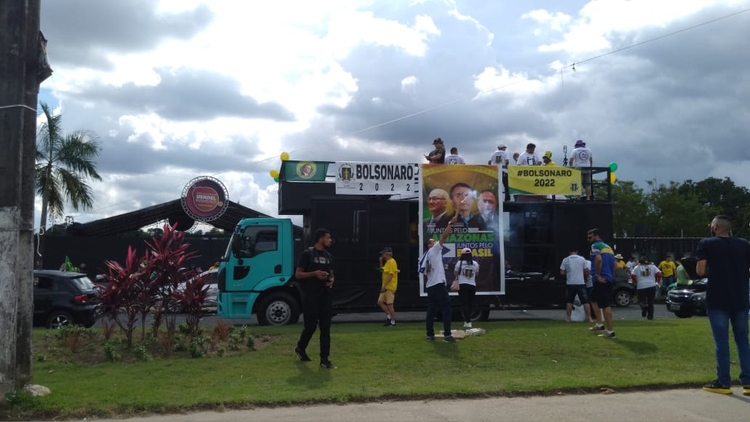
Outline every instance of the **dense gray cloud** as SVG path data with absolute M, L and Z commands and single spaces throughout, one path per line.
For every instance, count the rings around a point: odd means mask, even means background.
M 190 39 L 206 27 L 213 18 L 212 12 L 204 5 L 198 6 L 194 10 L 181 13 L 167 14 L 157 13 L 158 3 L 150 0 L 109 1 L 93 0 L 46 0 L 42 2 L 41 28 L 49 42 L 48 54 L 53 65 L 65 65 L 103 69 L 110 69 L 111 65 L 105 55 L 112 53 L 128 53 L 145 51 L 154 48 L 166 39 Z
M 203 121 L 221 117 L 260 118 L 281 121 L 293 121 L 294 117 L 291 112 L 275 102 L 259 104 L 254 98 L 240 94 L 240 84 L 234 79 L 211 72 L 199 70 L 180 69 L 175 71 L 168 71 L 164 69 L 156 69 L 161 81 L 156 86 L 146 86 L 127 83 L 120 87 L 108 85 L 93 85 L 70 95 L 99 103 L 113 103 L 133 113 L 155 113 L 164 118 L 177 121 Z

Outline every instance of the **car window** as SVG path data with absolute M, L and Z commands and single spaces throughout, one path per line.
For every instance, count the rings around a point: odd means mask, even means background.
M 70 279 L 73 283 L 77 287 L 82 291 L 88 291 L 93 290 L 95 289 L 94 285 L 89 278 L 85 276 L 81 276 L 81 277 L 72 278 Z
M 34 283 L 36 288 L 41 290 L 52 291 L 57 290 L 57 286 L 53 278 L 45 277 L 36 277 Z

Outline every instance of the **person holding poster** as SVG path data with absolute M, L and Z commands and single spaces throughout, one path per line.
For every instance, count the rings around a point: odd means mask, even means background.
M 454 215 L 438 241 L 430 238 L 426 243 L 427 250 L 420 261 L 419 272 L 426 275 L 427 280 L 425 286 L 428 302 L 428 307 L 426 315 L 426 337 L 428 341 L 434 341 L 435 337 L 434 328 L 434 320 L 438 310 L 442 315 L 444 334 L 444 342 L 449 343 L 457 342 L 451 333 L 451 327 L 452 309 L 446 281 L 445 269 L 443 264 L 442 255 L 443 246 L 448 236 L 452 230 L 452 226 L 456 221 L 458 217 Z
M 481 268 L 475 278 L 477 295 L 504 294 L 503 248 L 504 226 L 502 219 L 502 201 L 498 201 L 501 185 L 500 174 L 496 165 L 476 165 L 446 166 L 423 164 L 422 171 L 420 203 L 423 219 L 435 214 L 435 192 L 448 192 L 447 215 L 455 218 L 455 222 L 445 241 L 441 259 L 446 272 L 447 281 L 450 285 L 455 278 L 454 271 L 464 247 L 471 249 L 474 260 L 478 262 Z M 447 228 L 441 228 L 437 225 L 431 226 L 425 222 L 421 235 L 423 245 L 428 239 L 439 240 Z

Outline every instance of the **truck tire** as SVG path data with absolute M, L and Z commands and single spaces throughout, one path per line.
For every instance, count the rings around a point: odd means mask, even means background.
M 614 304 L 618 307 L 628 307 L 631 302 L 631 294 L 628 290 L 624 289 L 619 289 L 614 292 L 613 300 Z
M 272 325 L 277 326 L 293 324 L 299 320 L 299 305 L 295 299 L 290 294 L 282 292 L 276 292 L 268 295 L 259 303 L 256 314 L 258 319 L 259 325 Z
M 478 309 L 475 309 L 472 313 L 471 317 L 471 321 L 487 321 L 489 318 L 490 313 L 490 309 L 488 308 L 482 308 Z

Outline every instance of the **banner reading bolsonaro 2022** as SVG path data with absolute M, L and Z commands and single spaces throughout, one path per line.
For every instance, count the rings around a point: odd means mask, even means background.
M 473 258 L 479 265 L 479 270 L 475 277 L 478 295 L 504 294 L 504 264 L 502 206 L 501 183 L 498 172 L 498 166 L 488 165 L 458 165 L 422 164 L 422 188 L 420 197 L 421 237 L 421 252 L 424 253 L 424 245 L 427 239 L 432 238 L 439 241 L 453 215 L 458 212 L 459 217 L 443 246 L 442 253 L 445 272 L 448 286 L 455 280 L 454 272 L 464 247 L 472 250 Z M 426 295 L 423 278 L 420 282 L 420 295 Z

